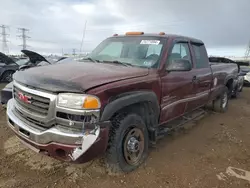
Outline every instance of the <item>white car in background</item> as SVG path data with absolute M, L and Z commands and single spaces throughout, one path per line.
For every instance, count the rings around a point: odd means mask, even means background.
M 250 66 L 240 66 L 240 71 L 245 74 L 244 77 L 244 84 L 249 85 L 250 83 Z

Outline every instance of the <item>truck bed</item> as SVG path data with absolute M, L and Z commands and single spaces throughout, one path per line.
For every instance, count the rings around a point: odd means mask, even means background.
M 213 74 L 213 85 L 211 89 L 211 98 L 213 98 L 216 96 L 218 96 L 218 94 L 220 91 L 221 90 L 217 88 L 221 85 L 223 85 L 226 83 L 222 83 L 228 80 L 232 79 L 234 84 L 236 84 L 237 79 L 239 70 L 238 65 L 233 63 L 225 63 L 217 62 L 219 63 L 214 62 L 210 62 L 210 66 Z M 234 89 L 234 86 L 233 87 Z

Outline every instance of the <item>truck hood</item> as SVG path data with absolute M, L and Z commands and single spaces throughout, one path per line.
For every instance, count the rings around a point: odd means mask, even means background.
M 109 83 L 131 78 L 140 77 L 148 75 L 149 70 L 145 68 L 130 67 L 126 67 L 122 65 L 118 65 L 103 63 L 81 62 L 71 62 L 73 63 L 60 64 L 56 64 L 48 66 L 37 67 L 23 71 L 16 72 L 13 76 L 14 80 L 25 85 L 40 89 L 49 91 L 54 93 L 65 92 L 84 92 L 89 89 L 102 85 Z
M 50 63 L 45 57 L 35 52 L 28 50 L 21 50 L 21 52 L 25 54 L 25 55 L 29 57 L 31 63 L 36 64 L 37 61 L 45 61 L 49 63 Z

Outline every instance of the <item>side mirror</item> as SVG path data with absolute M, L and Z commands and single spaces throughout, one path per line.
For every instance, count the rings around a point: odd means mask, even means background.
M 167 67 L 166 70 L 170 72 L 173 71 L 190 71 L 192 69 L 192 65 L 190 61 L 185 59 L 174 59 L 174 61 L 173 59 Z

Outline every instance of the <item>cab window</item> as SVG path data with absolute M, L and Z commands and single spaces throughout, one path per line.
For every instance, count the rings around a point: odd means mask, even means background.
M 191 62 L 190 50 L 189 49 L 188 43 L 175 43 L 173 47 L 167 61 L 167 64 L 171 63 L 173 60 L 178 59 L 186 59 L 190 61 Z
M 192 44 L 192 47 L 194 51 L 196 66 L 197 69 L 203 68 L 207 68 L 209 65 L 207 55 L 204 44 Z

